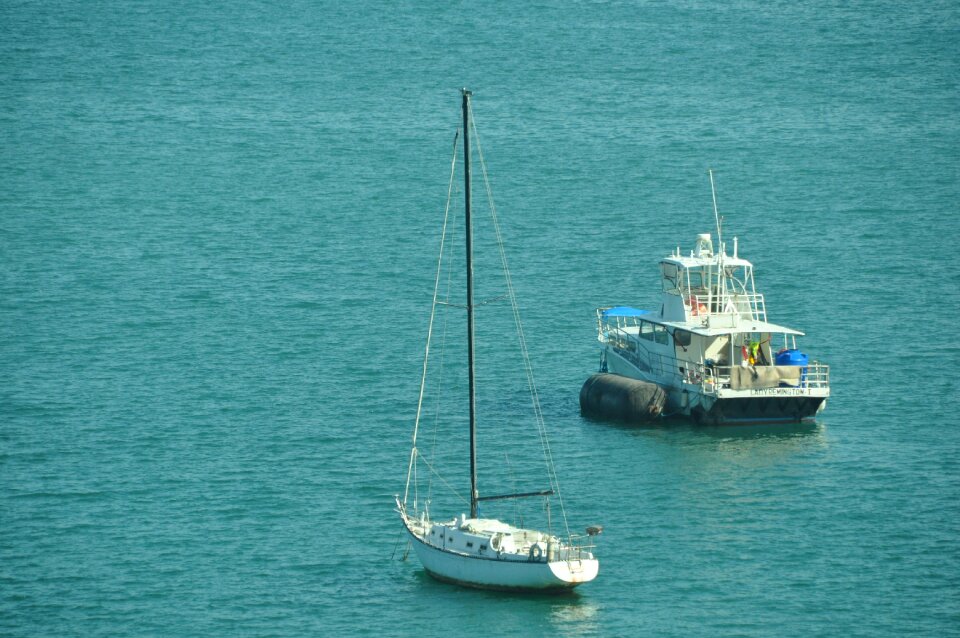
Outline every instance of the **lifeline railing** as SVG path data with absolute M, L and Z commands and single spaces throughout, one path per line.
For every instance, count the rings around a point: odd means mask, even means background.
M 593 558 L 592 550 L 597 546 L 591 542 L 592 536 L 572 535 L 563 541 L 559 545 L 551 542 L 547 544 L 547 551 L 544 559 L 551 562 L 556 561 L 561 561 L 580 560 Z

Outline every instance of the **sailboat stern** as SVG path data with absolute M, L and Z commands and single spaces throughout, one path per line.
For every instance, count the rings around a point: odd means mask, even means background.
M 599 561 L 594 558 L 584 558 L 581 559 L 558 561 L 548 563 L 553 576 L 559 581 L 566 584 L 570 587 L 589 582 L 595 579 L 598 574 L 599 568 Z

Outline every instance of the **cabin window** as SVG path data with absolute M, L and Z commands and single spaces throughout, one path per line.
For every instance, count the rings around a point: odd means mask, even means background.
M 690 291 L 693 292 L 701 291 L 705 292 L 707 284 L 702 271 L 698 270 L 690 270 L 692 271 L 687 271 Z
M 483 551 L 487 549 L 487 545 L 483 544 L 481 544 L 479 549 L 481 550 L 479 551 Z
M 473 542 L 467 542 L 466 545 L 468 548 L 472 548 L 473 546 Z
M 649 340 L 653 340 L 654 324 L 645 321 L 641 321 L 640 330 L 639 336 L 644 339 Z
M 666 327 L 658 324 L 654 324 L 654 341 L 659 344 L 668 344 L 668 335 Z
M 692 333 L 682 330 L 675 330 L 674 335 L 674 340 L 677 345 L 685 348 L 689 346 L 691 342 L 692 337 Z

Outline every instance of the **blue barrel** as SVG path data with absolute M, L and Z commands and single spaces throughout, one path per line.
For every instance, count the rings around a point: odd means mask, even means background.
M 808 356 L 796 349 L 790 349 L 779 352 L 776 356 L 776 365 L 808 366 Z
M 805 387 L 808 360 L 808 356 L 796 349 L 789 349 L 779 352 L 776 356 L 776 365 L 781 366 L 803 366 L 800 383 L 801 387 Z

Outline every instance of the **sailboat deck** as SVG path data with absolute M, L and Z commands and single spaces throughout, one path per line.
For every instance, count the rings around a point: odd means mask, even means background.
M 516 527 L 495 519 L 468 519 L 460 521 L 459 528 L 470 533 L 485 535 L 492 535 L 498 533 L 509 534 L 515 537 L 528 536 L 530 535 L 545 536 L 539 532 Z M 455 524 L 455 521 L 449 524 Z

